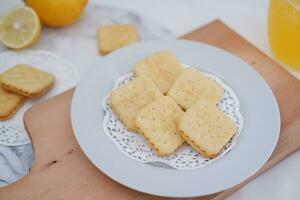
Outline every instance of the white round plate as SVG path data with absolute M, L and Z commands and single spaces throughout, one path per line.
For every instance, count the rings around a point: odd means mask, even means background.
M 79 144 L 90 161 L 104 173 L 116 181 L 130 188 L 143 192 L 155 195 L 173 197 L 192 197 L 206 195 L 221 191 L 239 184 L 259 170 L 268 159 L 273 151 L 278 140 L 280 129 L 280 118 L 279 109 L 275 98 L 271 90 L 264 80 L 247 64 L 240 59 L 220 49 L 205 44 L 182 40 L 157 40 L 138 43 L 121 49 L 110 54 L 103 59 L 84 76 L 80 82 L 73 97 L 71 112 L 71 118 L 73 130 Z M 244 120 L 244 127 L 235 147 L 223 158 L 203 168 L 192 170 L 179 170 L 141 163 L 126 157 L 106 135 L 103 130 L 102 123 L 104 115 L 101 103 L 104 97 L 111 89 L 116 79 L 130 71 L 135 63 L 145 57 L 157 51 L 170 49 L 179 59 L 183 63 L 195 67 L 204 72 L 213 73 L 219 77 L 236 92 L 240 100 L 240 107 Z

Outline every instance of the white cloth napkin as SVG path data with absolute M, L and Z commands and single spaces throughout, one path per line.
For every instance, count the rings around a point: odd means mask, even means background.
M 22 177 L 27 174 L 31 167 L 34 157 L 32 148 L 31 144 L 27 144 L 29 145 L 25 145 L 16 147 L 8 147 L 0 145 L 0 187 L 14 182 L 18 180 Z
M 4 186 L 8 184 L 16 181 L 20 178 L 24 176 L 29 170 L 33 159 L 32 148 L 30 143 L 29 145 L 27 145 L 16 147 L 8 147 L 0 145 L 0 187 Z M 0 13 L 0 18 L 3 13 L 4 13 L 9 9 L 15 6 L 21 5 L 25 4 L 20 0 L 1 0 Z M 26 159 L 31 157 L 32 158 L 26 161 Z

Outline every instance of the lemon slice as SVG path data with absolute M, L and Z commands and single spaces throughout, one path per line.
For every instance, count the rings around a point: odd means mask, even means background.
M 34 10 L 29 7 L 23 6 L 21 7 L 17 7 L 10 10 L 1 18 L 0 23 L 0 39 L 4 45 L 10 48 L 15 49 L 20 49 L 25 48 L 33 44 L 38 38 L 40 34 L 41 27 L 39 19 L 37 15 Z

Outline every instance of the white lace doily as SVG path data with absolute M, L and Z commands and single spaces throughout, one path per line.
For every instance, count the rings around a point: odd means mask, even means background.
M 103 108 L 105 112 L 103 123 L 104 132 L 116 145 L 120 151 L 130 158 L 145 163 L 156 163 L 158 162 L 166 164 L 171 167 L 178 169 L 194 169 L 202 167 L 212 162 L 221 158 L 234 147 L 241 132 L 243 127 L 243 118 L 239 110 L 240 103 L 237 96 L 231 88 L 226 85 L 217 77 L 208 73 L 203 73 L 208 77 L 214 80 L 223 86 L 224 90 L 224 94 L 218 105 L 218 106 L 222 112 L 233 120 L 237 127 L 237 131 L 228 143 L 224 147 L 221 151 L 218 156 L 212 159 L 207 159 L 201 156 L 188 145 L 184 144 L 175 151 L 172 155 L 164 157 L 157 157 L 143 137 L 135 133 L 129 132 L 113 112 L 109 104 L 109 93 L 103 100 Z M 128 73 L 118 79 L 115 83 L 113 89 L 114 89 L 124 84 L 133 78 L 133 73 Z
M 0 145 L 11 146 L 23 145 L 31 142 L 26 132 L 23 122 L 23 115 L 26 110 L 36 103 L 41 102 L 66 90 L 76 85 L 79 79 L 79 76 L 75 67 L 71 64 L 61 59 L 55 55 L 49 52 L 43 51 L 34 51 L 26 50 L 28 51 L 16 52 L 10 51 L 0 54 L 0 73 L 18 64 L 27 64 L 45 71 L 47 71 L 55 75 L 55 83 L 53 88 L 47 93 L 39 98 L 35 99 L 28 99 L 21 107 L 17 112 L 12 119 L 4 121 L 0 121 Z

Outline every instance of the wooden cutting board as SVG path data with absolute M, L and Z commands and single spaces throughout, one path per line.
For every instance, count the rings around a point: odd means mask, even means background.
M 73 93 L 73 90 L 69 90 L 39 105 L 33 107 L 24 115 L 24 121 L 32 140 L 36 157 L 32 169 L 27 176 L 15 183 L 0 189 L 0 200 L 7 200 L 76 200 L 121 199 L 127 200 L 136 199 L 146 200 L 163 198 L 141 193 L 127 188 L 113 181 L 92 165 L 84 155 L 77 143 L 72 132 L 70 120 L 70 104 Z M 222 48 L 242 58 L 261 74 L 271 87 L 275 95 L 279 105 L 281 113 L 281 135 L 277 146 L 272 156 L 262 169 L 247 180 L 233 188 L 227 190 L 213 195 L 196 198 L 200 200 L 220 200 L 225 198 L 286 157 L 300 148 L 300 82 L 288 73 L 280 66 L 265 55 L 218 20 L 213 22 L 182 37 L 191 40 L 205 42 Z

